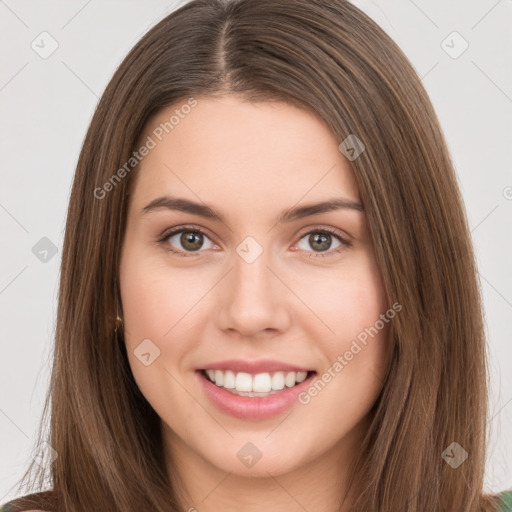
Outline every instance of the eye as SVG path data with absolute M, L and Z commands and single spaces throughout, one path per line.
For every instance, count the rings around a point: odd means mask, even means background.
M 331 256 L 340 253 L 346 248 L 352 245 L 347 239 L 340 235 L 338 231 L 330 228 L 321 229 L 310 231 L 301 237 L 299 242 L 306 238 L 306 243 L 315 249 L 315 254 L 308 257 L 313 258 Z M 334 237 L 338 242 L 338 246 L 333 250 L 329 251 L 332 245 L 332 240 Z M 317 249 L 321 252 L 316 252 Z
M 164 236 L 159 242 L 163 243 L 166 249 L 182 257 L 194 256 L 194 254 L 187 254 L 189 251 L 193 253 L 198 251 L 202 248 L 205 238 L 209 239 L 207 235 L 200 229 L 193 227 L 183 227 L 183 226 L 166 233 Z M 174 238 L 174 244 L 179 243 L 182 248 L 175 249 L 170 246 Z
M 211 241 L 207 235 L 201 228 L 182 226 L 166 233 L 158 242 L 164 245 L 165 249 L 182 257 L 188 257 L 193 256 L 203 248 L 205 238 L 215 246 Z M 352 244 L 336 230 L 331 228 L 323 228 L 310 231 L 305 234 L 300 238 L 299 243 L 308 236 L 306 242 L 313 248 L 314 255 L 308 257 L 313 258 L 331 256 L 341 252 Z M 338 244 L 334 250 L 330 250 L 333 238 L 337 240 Z M 182 247 L 173 248 L 173 244 L 178 244 Z

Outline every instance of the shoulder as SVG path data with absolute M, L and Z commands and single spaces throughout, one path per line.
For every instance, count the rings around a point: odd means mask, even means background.
M 512 489 L 507 490 L 502 492 L 498 495 L 500 499 L 500 507 L 497 512 L 512 512 Z
M 22 504 L 20 504 L 19 500 L 14 500 L 0 506 L 0 512 L 50 512 L 49 510 L 35 509 L 31 505 L 27 505 L 32 508 L 24 508 Z
M 12 508 L 8 503 L 0 508 L 0 512 L 13 512 L 16 510 L 20 510 Z M 23 510 L 23 512 L 47 512 L 40 509 L 33 509 L 31 510 Z
M 1 508 L 0 507 L 0 512 L 13 512 L 14 509 L 9 507 L 9 505 L 6 505 Z M 33 509 L 31 510 L 25 510 L 22 512 L 47 512 L 40 509 Z
M 53 502 L 53 491 L 45 491 L 30 494 L 14 499 L 6 503 L 0 504 L 0 512 L 50 512 L 54 509 Z

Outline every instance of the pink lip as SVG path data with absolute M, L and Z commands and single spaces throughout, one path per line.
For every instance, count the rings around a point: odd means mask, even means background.
M 207 396 L 217 407 L 220 411 L 237 418 L 247 420 L 264 420 L 278 415 L 291 408 L 298 399 L 298 395 L 309 387 L 316 373 L 312 373 L 309 377 L 302 382 L 291 388 L 286 388 L 272 395 L 265 397 L 247 397 L 236 395 L 225 389 L 214 384 L 205 376 L 201 370 L 196 370 L 196 374 Z
M 252 361 L 237 359 L 231 359 L 214 363 L 210 363 L 198 369 L 226 370 L 230 370 L 236 373 L 239 372 L 244 372 L 252 374 L 264 373 L 265 372 L 290 371 L 301 372 L 306 371 L 314 371 L 310 368 L 304 368 L 277 360 L 263 359 Z

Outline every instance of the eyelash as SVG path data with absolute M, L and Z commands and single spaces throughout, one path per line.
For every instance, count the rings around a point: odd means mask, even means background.
M 189 253 L 184 251 L 173 249 L 170 245 L 166 243 L 170 237 L 178 233 L 190 231 L 190 232 L 197 233 L 210 238 L 202 229 L 192 226 L 181 226 L 163 234 L 164 235 L 157 241 L 164 246 L 164 249 L 173 253 L 180 257 L 192 257 L 196 255 L 196 252 Z M 345 238 L 341 236 L 337 230 L 330 228 L 323 228 L 319 229 L 315 229 L 305 233 L 299 238 L 299 241 L 307 235 L 315 233 L 326 234 L 331 235 L 338 239 L 341 243 L 340 247 L 334 250 L 323 253 L 315 253 L 315 256 L 309 256 L 309 258 L 315 258 L 320 257 L 320 258 L 332 256 L 339 253 L 348 247 L 352 247 L 352 243 Z

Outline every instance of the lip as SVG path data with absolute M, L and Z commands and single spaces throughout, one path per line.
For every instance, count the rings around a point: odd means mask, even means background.
M 305 368 L 280 361 L 268 359 L 262 359 L 253 361 L 238 359 L 231 359 L 212 363 L 210 363 L 198 369 L 199 370 L 207 369 L 218 370 L 230 370 L 235 373 L 240 372 L 244 372 L 254 374 L 269 372 L 286 371 L 304 372 L 316 371 L 311 368 Z
M 304 381 L 291 388 L 286 388 L 272 395 L 264 397 L 246 397 L 237 395 L 211 382 L 204 374 L 203 370 L 196 370 L 195 373 L 208 399 L 222 412 L 239 419 L 250 420 L 263 420 L 271 418 L 283 413 L 292 407 L 298 400 L 298 396 L 310 386 L 317 373 L 313 371 Z

